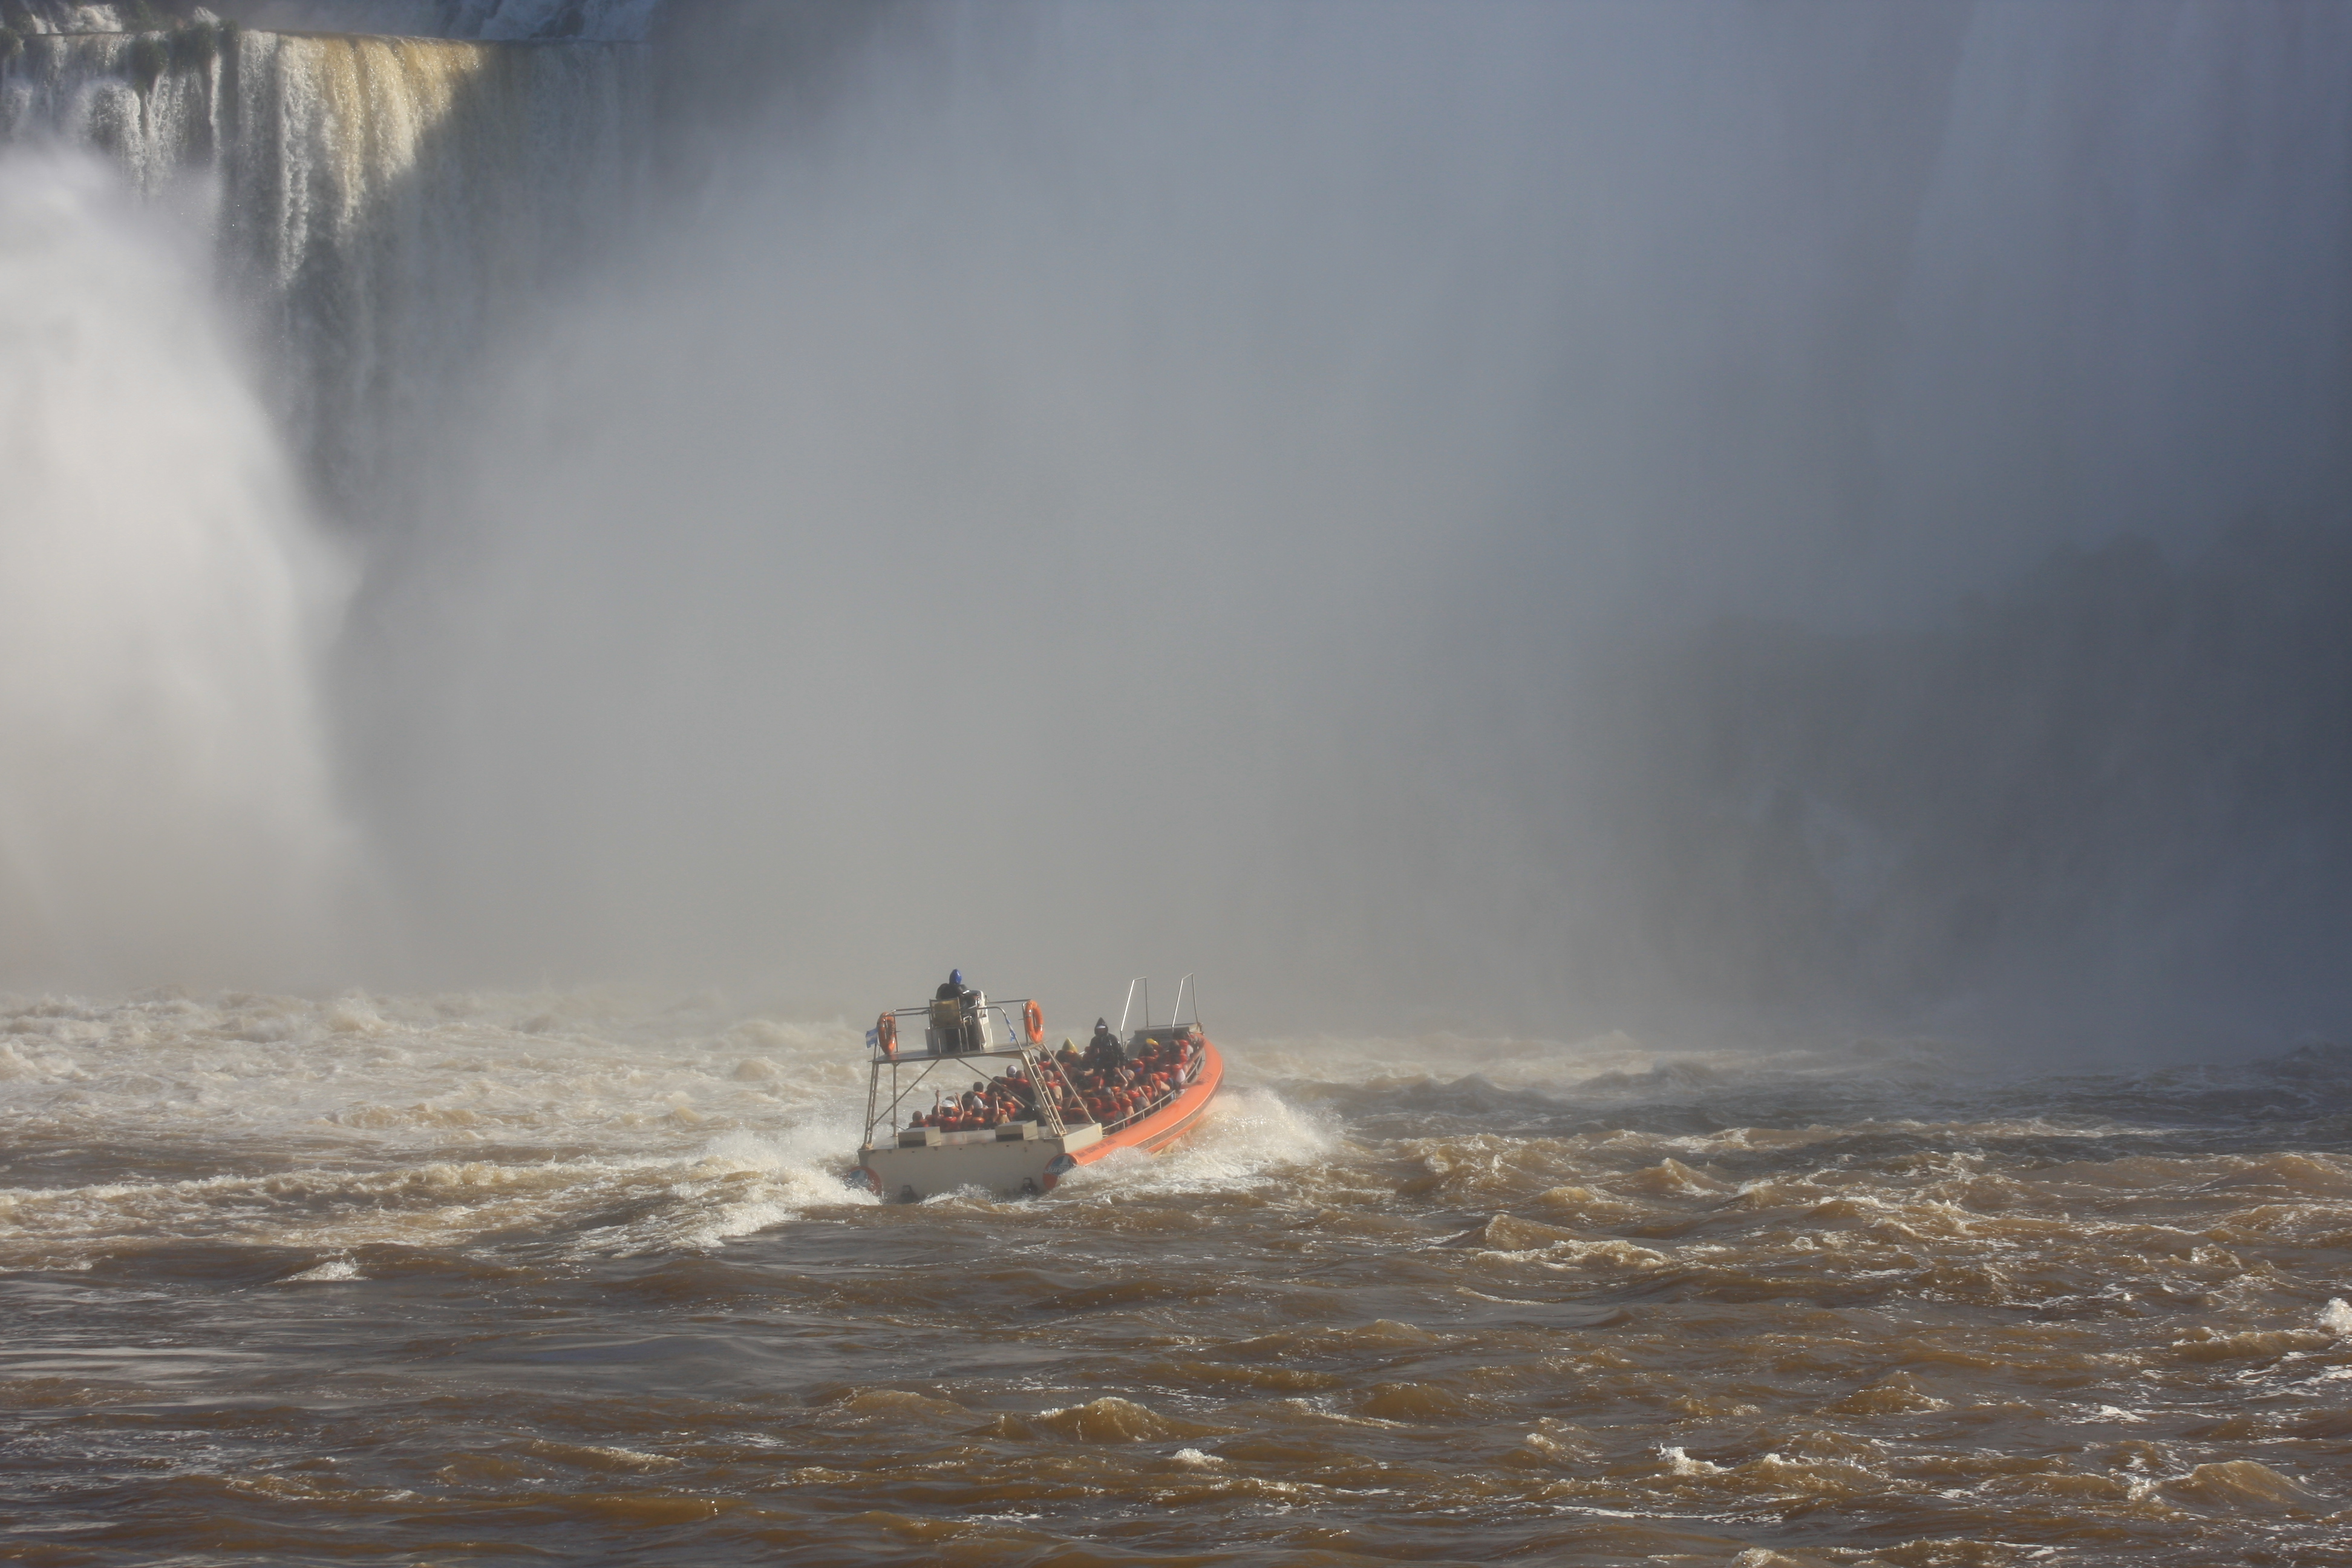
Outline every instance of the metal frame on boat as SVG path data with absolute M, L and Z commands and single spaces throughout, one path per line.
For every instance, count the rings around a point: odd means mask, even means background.
M 1118 1036 L 1130 1050 L 1181 1037 L 1193 1046 L 1189 1068 L 1172 1089 L 1135 1114 L 1109 1122 L 1065 1120 L 1058 1103 L 1066 1090 L 1072 1104 L 1084 1104 L 1079 1089 L 1045 1044 L 1042 1012 L 1033 998 L 993 1003 L 982 994 L 887 1012 L 868 1032 L 869 1090 L 860 1152 L 860 1174 L 885 1201 L 911 1202 L 970 1186 L 1000 1197 L 1034 1196 L 1052 1191 L 1063 1173 L 1126 1147 L 1158 1152 L 1192 1131 L 1222 1083 L 1222 1057 L 1200 1032 L 1197 988 L 1189 973 L 1180 982 L 1170 1024 L 1150 1026 L 1147 981 L 1131 981 Z M 940 1074 L 958 1093 L 1016 1067 L 1034 1089 L 1032 1114 L 988 1127 L 960 1131 L 900 1125 L 915 1098 Z M 920 1021 L 922 1049 L 900 1047 L 900 1021 Z M 1188 986 L 1192 992 L 1193 1016 L 1190 1024 L 1177 1022 Z M 1129 1018 L 1144 1020 L 1130 1032 Z

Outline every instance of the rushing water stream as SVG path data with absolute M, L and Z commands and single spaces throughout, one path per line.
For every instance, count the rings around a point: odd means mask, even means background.
M 528 0 L 0 1 L 0 1560 L 51 1564 L 595 1563 L 1872 1565 L 2352 1563 L 2352 1058 L 2342 1039 L 2352 842 L 2344 501 L 2352 482 L 2352 12 L 2325 5 L 982 5 Z M 865 1100 L 862 1021 L 918 955 L 991 968 L 1052 999 L 1166 954 L 1207 976 L 1229 1089 L 1183 1148 L 1082 1168 L 1043 1202 L 882 1205 L 846 1183 Z
M 2352 1058 L 2321 1048 L 2247 1068 L 2044 1078 L 1911 1044 L 1753 1055 L 1660 1054 L 1629 1042 L 1228 1041 L 1234 1086 L 1210 1127 L 1181 1152 L 1083 1170 L 1047 1201 L 885 1206 L 843 1186 L 862 1092 L 856 1030 L 583 996 L 19 1004 L 0 1049 L 0 1273 L 6 1551 L 36 1563 L 623 1561 L 1300 1563 L 1542 1560 L 1710 1563 L 2341 1563 L 2351 1495 Z

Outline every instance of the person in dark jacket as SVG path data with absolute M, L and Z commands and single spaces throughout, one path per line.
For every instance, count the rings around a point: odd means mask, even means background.
M 955 969 L 936 990 L 932 1010 L 933 1027 L 940 1033 L 942 1051 L 950 1053 L 980 1049 L 980 1030 L 975 1004 L 981 993 L 966 984 L 960 969 Z

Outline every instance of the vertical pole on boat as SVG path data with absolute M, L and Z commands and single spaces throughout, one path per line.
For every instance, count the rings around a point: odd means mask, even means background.
M 881 1062 L 877 1058 L 869 1065 L 869 1090 L 866 1116 L 866 1134 L 864 1142 L 867 1147 L 875 1146 L 874 1128 L 876 1105 L 877 1099 Z M 895 1068 L 894 1064 L 894 1108 L 895 1104 Z

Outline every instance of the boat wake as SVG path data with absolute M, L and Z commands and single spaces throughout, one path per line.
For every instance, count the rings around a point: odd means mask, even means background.
M 1079 1201 L 1144 1194 L 1171 1194 L 1191 1192 L 1234 1192 L 1282 1187 L 1286 1167 L 1321 1163 L 1337 1146 L 1341 1136 L 1336 1119 L 1293 1106 L 1272 1089 L 1261 1088 L 1227 1091 L 1211 1105 L 1197 1131 L 1166 1154 L 1149 1154 L 1135 1149 L 1120 1150 L 1065 1177 L 1055 1195 Z

